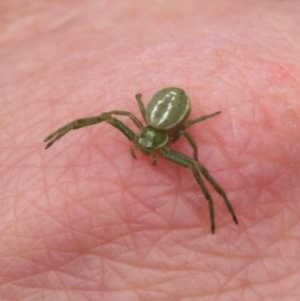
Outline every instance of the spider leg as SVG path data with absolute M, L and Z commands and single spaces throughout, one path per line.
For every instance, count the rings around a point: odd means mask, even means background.
M 139 94 L 135 94 L 137 95 L 135 96 L 139 106 L 140 111 L 143 117 L 143 118 L 145 121 L 147 123 L 145 115 L 146 115 L 146 111 L 143 103 L 141 98 L 142 94 L 140 92 Z
M 74 121 L 67 124 L 57 130 L 48 136 L 47 135 L 46 139 L 43 141 L 48 142 L 45 148 L 46 149 L 52 146 L 54 142 L 58 140 L 70 131 L 95 124 L 100 123 L 104 121 L 110 124 L 122 132 L 130 141 L 134 141 L 135 139 L 135 135 L 133 131 L 123 123 L 117 119 L 105 113 L 101 114 L 102 115 L 92 117 L 74 120 Z
M 157 165 L 157 158 L 155 154 L 153 154 L 152 159 L 152 165 L 155 166 Z
M 133 145 L 130 150 L 131 155 L 135 160 L 137 158 L 135 152 L 135 145 Z
M 184 167 L 189 168 L 192 172 L 207 201 L 208 201 L 210 214 L 211 226 L 211 230 L 213 234 L 215 229 L 214 210 L 213 201 L 200 175 L 199 170 L 208 181 L 216 190 L 222 197 L 229 211 L 230 212 L 235 223 L 238 224 L 238 222 L 232 206 L 231 205 L 225 193 L 221 187 L 217 183 L 209 173 L 205 167 L 197 161 L 179 152 L 170 149 L 166 147 L 163 148 L 158 151 L 164 158 Z
M 128 116 L 136 126 L 140 129 L 142 129 L 144 127 L 140 121 L 130 112 L 126 111 L 114 110 L 115 111 L 111 111 L 103 113 L 103 114 L 112 115 L 119 115 Z
M 197 148 L 197 146 L 194 140 L 191 136 L 190 134 L 183 130 L 179 130 L 181 131 L 176 132 L 174 136 L 173 136 L 171 140 L 173 144 L 180 136 L 181 136 L 185 137 L 193 149 L 193 158 L 197 161 L 198 161 Z
M 201 116 L 192 120 L 189 121 L 183 124 L 184 125 L 180 128 L 183 130 L 192 125 L 203 121 L 207 119 L 211 118 L 221 113 L 221 111 L 220 111 L 207 115 Z
M 235 214 L 232 206 L 224 191 L 219 185 L 216 181 L 210 174 L 208 171 L 201 163 L 197 162 L 197 165 L 199 169 L 204 176 L 207 180 L 214 188 L 217 192 L 223 199 L 227 207 L 227 208 L 231 214 L 232 218 L 237 225 L 239 223 Z
M 162 148 L 164 149 L 159 150 L 160 154 L 165 158 L 171 161 L 184 167 L 189 168 L 192 172 L 200 188 L 209 204 L 209 208 L 211 224 L 211 232 L 214 233 L 215 229 L 214 207 L 212 198 L 201 177 L 196 167 L 197 167 L 197 162 L 191 158 L 190 158 L 179 152 L 174 151 L 166 148 Z
M 207 115 L 201 116 L 195 119 L 189 121 L 183 124 L 180 130 L 174 134 L 171 140 L 173 144 L 180 136 L 184 136 L 187 140 L 193 149 L 193 157 L 197 162 L 198 160 L 198 155 L 197 146 L 190 134 L 185 131 L 186 128 L 194 124 L 205 120 L 213 117 L 221 113 L 220 111 Z

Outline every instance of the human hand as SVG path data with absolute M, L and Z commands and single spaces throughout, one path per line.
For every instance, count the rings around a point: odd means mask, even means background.
M 110 2 L 100 1 L 61 3 L 32 1 L 27 6 L 5 7 L 0 12 L 4 24 L 1 28 L 0 78 L 1 124 L 1 201 L 0 214 L 1 236 L 1 278 L 0 297 L 4 300 L 214 300 L 299 300 L 298 256 L 300 228 L 298 203 L 299 187 L 299 113 L 300 109 L 299 72 L 299 3 L 292 1 L 279 2 L 257 1 L 226 2 L 183 1 L 161 2 L 139 1 Z M 234 224 L 221 198 L 209 187 L 214 200 L 216 219 L 216 234 L 211 235 L 207 203 L 190 172 L 160 158 L 156 167 L 151 166 L 151 159 L 138 153 L 137 161 L 132 159 L 129 152 L 131 145 L 118 131 L 108 125 L 102 124 L 72 132 L 45 152 L 42 140 L 56 128 L 74 119 L 117 109 L 125 109 L 140 117 L 134 95 L 141 91 L 145 104 L 156 91 L 167 86 L 178 86 L 186 90 L 192 101 L 191 118 L 221 110 L 223 114 L 188 129 L 198 145 L 200 159 L 228 194 L 239 220 L 239 227 Z M 173 147 L 191 155 L 191 148 L 181 138 Z M 131 123 L 124 118 L 125 123 L 134 129 Z

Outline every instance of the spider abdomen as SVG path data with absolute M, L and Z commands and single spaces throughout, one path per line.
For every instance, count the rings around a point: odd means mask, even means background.
M 185 121 L 189 114 L 191 105 L 190 104 L 190 100 L 185 91 L 179 88 L 175 87 L 170 87 L 161 90 L 156 93 L 151 99 L 148 104 L 146 111 L 146 118 L 147 124 L 157 129 L 167 131 L 171 130 L 177 127 Z

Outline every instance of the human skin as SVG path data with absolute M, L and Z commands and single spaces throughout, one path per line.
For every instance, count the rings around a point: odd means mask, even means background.
M 51 1 L 12 1 L 7 0 L 0 3 L 0 165 L 1 204 L 0 209 L 0 300 L 131 300 L 206 300 L 273 300 L 299 300 L 300 240 L 300 164 L 300 59 L 300 3 L 295 1 L 67 1 L 62 3 Z M 159 157 L 157 167 L 151 166 L 151 158 L 138 153 L 135 161 L 130 155 L 131 143 L 116 129 L 105 123 L 71 132 L 46 151 L 43 139 L 59 127 L 77 118 L 92 116 L 115 109 L 129 110 L 142 120 L 134 95 L 142 92 L 145 105 L 157 90 L 170 86 L 185 88 L 192 101 L 191 118 L 221 110 L 222 114 L 188 129 L 198 145 L 199 159 L 225 190 L 237 214 L 239 225 L 235 225 L 221 197 L 208 185 L 214 201 L 216 218 L 216 233 L 211 235 L 208 205 L 190 171 Z M 187 154 L 193 154 L 190 147 L 183 138 L 171 146 Z M 133 124 L 125 118 L 119 118 L 138 133 Z

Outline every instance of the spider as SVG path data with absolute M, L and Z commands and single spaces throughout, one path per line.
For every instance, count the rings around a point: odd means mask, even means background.
M 231 215 L 234 222 L 238 225 L 238 221 L 231 204 L 224 191 L 210 174 L 204 165 L 198 161 L 197 150 L 197 145 L 191 136 L 185 131 L 189 126 L 213 117 L 221 113 L 220 111 L 207 115 L 202 116 L 186 122 L 191 107 L 190 100 L 185 91 L 176 87 L 168 87 L 157 92 L 151 99 L 146 110 L 141 98 L 141 94 L 136 94 L 136 99 L 141 113 L 146 125 L 145 127 L 131 112 L 118 110 L 105 112 L 97 116 L 80 119 L 75 120 L 63 126 L 48 136 L 44 141 L 47 142 L 45 149 L 50 147 L 58 140 L 70 131 L 102 122 L 107 122 L 123 133 L 133 144 L 131 148 L 131 156 L 136 159 L 135 149 L 139 149 L 144 154 L 148 156 L 152 156 L 152 164 L 156 166 L 157 158 L 157 154 L 172 162 L 189 169 L 192 173 L 198 184 L 208 203 L 211 223 L 211 232 L 215 233 L 215 223 L 214 206 L 212 198 L 202 179 L 201 173 L 223 199 Z M 172 150 L 169 145 L 177 140 L 181 136 L 185 137 L 193 150 L 193 158 L 190 157 L 180 152 Z M 112 115 L 122 116 L 128 116 L 141 132 L 136 134 L 122 122 Z

